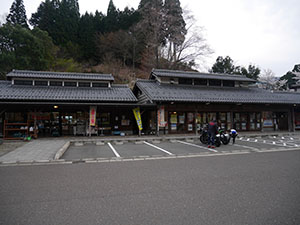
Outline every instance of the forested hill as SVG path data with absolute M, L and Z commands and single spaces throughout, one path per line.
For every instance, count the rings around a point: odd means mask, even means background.
M 41 2 L 36 12 L 32 14 L 30 18 L 26 18 L 26 10 L 22 0 L 15 0 L 11 7 L 5 23 L 1 24 L 0 31 L 0 72 L 3 79 L 5 74 L 13 69 L 85 72 L 114 73 L 117 82 L 127 83 L 138 77 L 148 76 L 152 68 L 182 69 L 189 70 L 195 65 L 196 57 L 212 53 L 199 33 L 190 35 L 195 39 L 187 38 L 187 22 L 184 18 L 183 12 L 179 0 L 141 0 L 137 9 L 129 8 L 122 10 L 117 9 L 112 0 L 109 3 L 106 14 L 97 11 L 80 15 L 78 0 L 46 0 Z M 193 49 L 189 48 L 193 44 Z

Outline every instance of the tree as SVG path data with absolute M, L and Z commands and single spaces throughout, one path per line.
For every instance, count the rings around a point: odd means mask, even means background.
M 254 65 L 249 64 L 248 69 L 244 68 L 246 67 L 241 67 L 240 70 L 240 74 L 245 76 L 251 79 L 258 80 L 258 78 L 260 74 L 260 69 Z
M 233 61 L 229 56 L 227 56 L 224 58 L 221 56 L 219 56 L 216 61 L 214 65 L 212 66 L 212 70 L 210 70 L 214 73 L 232 74 L 234 74 L 238 71 L 236 71 L 236 67 L 234 66 Z
M 285 88 L 287 81 L 288 80 L 279 80 L 279 78 L 275 77 L 275 75 L 273 71 L 269 69 L 265 70 L 264 69 L 264 73 L 258 78 L 259 83 L 259 87 L 262 88 L 269 90 L 281 90 L 285 89 Z
M 28 28 L 26 13 L 25 7 L 23 3 L 23 0 L 15 0 L 12 5 L 10 9 L 10 13 L 8 15 L 6 19 L 7 23 L 11 23 L 13 25 L 19 25 L 25 28 Z
M 31 30 L 24 28 L 19 25 L 12 25 L 9 23 L 1 27 L 0 30 L 0 73 L 3 75 L 13 69 L 46 70 L 50 68 L 53 62 L 56 49 L 52 42 L 51 38 L 48 36 L 47 32 L 43 31 L 38 28 Z
M 32 26 L 40 28 L 40 29 L 48 32 L 48 33 L 52 38 L 55 44 L 59 44 L 58 29 L 57 25 L 59 16 L 59 8 L 60 2 L 57 0 L 45 0 L 45 2 L 41 2 L 41 3 L 38 8 L 36 13 L 33 13 L 29 21 Z
M 48 32 L 51 37 L 52 37 L 55 44 L 65 46 L 70 42 L 76 43 L 78 40 L 78 27 L 80 16 L 79 9 L 78 0 L 62 0 L 61 2 L 58 0 L 47 0 L 41 3 L 39 7 L 37 12 L 33 14 L 30 20 L 31 25 L 32 25 Z
M 150 55 L 155 55 L 155 65 L 158 69 L 159 67 L 160 48 L 166 44 L 166 23 L 162 0 L 141 0 L 139 5 L 138 10 L 141 16 L 141 20 L 138 24 L 138 29 L 143 33 L 145 41 L 145 53 L 147 52 L 151 53 L 144 56 L 147 58 L 152 56 Z
M 167 68 L 174 69 L 187 69 L 196 66 L 199 61 L 204 61 L 206 56 L 211 54 L 213 52 L 207 43 L 203 36 L 203 32 L 202 28 L 196 25 L 196 21 L 194 17 L 190 12 L 186 10 L 183 15 L 184 15 L 184 19 L 186 26 L 187 33 L 183 42 L 183 43 L 176 45 L 176 51 L 175 55 L 169 55 L 169 49 L 164 53 L 164 57 L 170 62 Z
M 284 76 L 280 77 L 280 80 L 287 80 L 287 87 L 289 87 L 290 89 L 291 85 L 292 85 L 296 83 L 296 80 L 293 78 L 296 76 L 295 73 L 299 73 L 300 71 L 300 64 L 296 64 L 292 70 L 293 71 L 288 71 Z
M 113 0 L 110 0 L 107 11 L 107 13 L 106 18 L 105 16 L 103 23 L 104 21 L 104 32 L 110 32 L 119 30 L 119 10 L 117 9 L 116 8 L 113 2 Z
M 177 58 L 177 56 L 176 58 L 178 46 L 182 45 L 185 39 L 185 35 L 187 34 L 186 24 L 184 19 L 183 16 L 183 12 L 179 0 L 165 0 L 164 8 L 166 16 L 166 31 L 168 42 L 169 42 L 168 57 L 171 61 L 176 62 Z

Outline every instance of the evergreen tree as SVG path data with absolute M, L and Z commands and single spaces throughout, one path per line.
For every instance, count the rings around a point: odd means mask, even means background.
M 78 39 L 78 43 L 80 46 L 82 59 L 89 60 L 89 59 L 93 59 L 95 55 L 95 43 L 96 25 L 93 14 L 90 14 L 86 12 L 83 16 L 82 15 L 79 22 Z
M 244 67 L 243 66 L 240 70 L 240 74 L 245 76 L 251 79 L 258 80 L 260 73 L 261 72 L 259 68 L 254 65 L 249 64 L 248 69 L 247 69 Z
M 141 20 L 138 25 L 140 30 L 144 35 L 146 47 L 148 53 L 143 57 L 147 58 L 153 55 L 155 56 L 155 64 L 154 62 L 155 67 L 159 68 L 159 59 L 160 55 L 159 48 L 166 44 L 166 19 L 162 0 L 141 0 L 139 5 L 138 10 L 141 16 Z M 149 51 L 150 48 L 150 53 Z
M 292 87 L 290 86 L 296 83 L 296 80 L 293 78 L 296 77 L 295 72 L 298 72 L 299 74 L 300 70 L 300 64 L 296 64 L 292 70 L 293 71 L 288 71 L 286 74 L 281 77 L 280 76 L 280 80 L 287 80 L 287 86 L 290 87 Z
M 24 8 L 23 0 L 15 0 L 12 5 L 10 9 L 10 13 L 8 15 L 6 19 L 7 22 L 12 24 L 13 25 L 17 25 L 17 24 L 25 28 L 28 28 L 26 13 L 25 6 Z
M 48 33 L 52 38 L 55 44 L 59 44 L 59 39 L 58 35 L 57 24 L 59 5 L 60 4 L 58 0 L 45 0 L 45 2 L 42 2 L 39 6 L 37 12 L 32 14 L 30 21 L 29 19 L 30 24 L 34 27 L 37 27 L 43 30 L 48 32 Z
M 47 32 L 43 31 L 38 28 L 31 30 L 24 28 L 19 25 L 12 25 L 9 23 L 0 28 L 0 72 L 2 75 L 8 72 L 13 69 L 46 70 L 50 68 L 53 61 L 56 49 L 52 42 L 51 38 L 48 36 Z
M 236 70 L 235 65 L 234 67 L 233 60 L 228 56 L 227 55 L 224 59 L 222 56 L 219 56 L 216 61 L 212 68 L 211 72 L 216 73 L 230 74 L 234 74 Z
M 167 23 L 166 29 L 167 37 L 169 41 L 169 47 L 168 54 L 171 56 L 167 57 L 173 59 L 170 61 L 175 61 L 176 59 L 176 54 L 178 46 L 182 44 L 183 43 L 185 39 L 185 35 L 187 34 L 187 30 L 185 27 L 185 21 L 184 21 L 182 9 L 180 5 L 180 1 L 178 0 L 165 0 L 165 4 L 164 7 L 166 15 L 166 25 Z
M 117 9 L 116 8 L 113 2 L 113 0 L 110 0 L 107 11 L 107 14 L 105 18 L 104 19 L 104 32 L 112 32 L 116 31 L 120 29 L 119 26 L 119 10 Z

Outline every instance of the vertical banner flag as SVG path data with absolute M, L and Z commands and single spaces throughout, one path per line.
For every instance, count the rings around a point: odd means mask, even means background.
M 160 106 L 157 113 L 158 113 L 158 119 L 159 127 L 165 127 L 166 124 L 165 119 L 165 111 L 164 106 Z
M 95 126 L 96 124 L 96 106 L 90 106 L 90 126 Z
M 139 130 L 142 130 L 143 129 L 142 124 L 141 116 L 140 112 L 140 108 L 138 107 L 136 108 L 134 108 L 133 111 L 135 117 Z

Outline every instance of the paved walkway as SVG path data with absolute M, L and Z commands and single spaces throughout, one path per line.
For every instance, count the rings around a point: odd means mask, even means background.
M 0 158 L 0 162 L 7 162 L 24 161 L 28 161 L 49 160 L 53 160 L 55 155 L 60 148 L 65 144 L 67 140 L 43 140 L 37 139 L 39 140 L 34 140 L 18 148 L 13 151 L 8 153 Z

